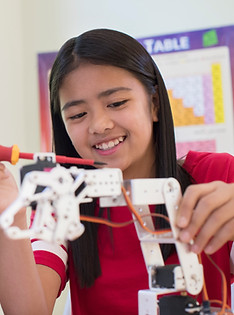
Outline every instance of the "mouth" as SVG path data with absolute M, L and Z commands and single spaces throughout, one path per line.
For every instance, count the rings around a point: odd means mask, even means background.
M 104 142 L 94 145 L 94 148 L 99 150 L 103 150 L 103 151 L 111 149 L 123 142 L 126 138 L 126 137 L 121 136 L 117 138 L 106 142 Z

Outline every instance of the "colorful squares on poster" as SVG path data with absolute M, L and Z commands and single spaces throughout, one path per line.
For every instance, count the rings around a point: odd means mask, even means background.
M 177 154 L 177 158 L 183 158 L 190 150 L 208 152 L 216 152 L 216 141 L 214 140 L 204 140 L 202 141 L 195 141 L 181 142 L 177 142 L 176 145 Z
M 224 121 L 224 110 L 223 97 L 222 82 L 221 69 L 221 65 L 219 64 L 213 64 L 212 67 L 212 79 L 213 89 L 214 101 L 215 121 L 217 123 L 223 123 Z
M 222 87 L 221 64 L 211 64 L 211 73 L 170 78 L 166 79 L 166 84 L 171 104 L 175 127 L 193 125 L 198 125 L 220 123 L 224 123 L 224 112 L 223 91 Z
M 205 109 L 204 114 L 205 124 L 214 124 L 215 122 L 214 103 L 213 88 L 212 83 L 212 79 L 210 74 L 206 74 L 204 75 L 203 76 L 203 90 Z
M 173 118 L 175 127 L 182 126 L 194 125 L 199 124 L 204 124 L 204 116 L 195 116 L 193 107 L 185 107 L 182 98 L 174 98 L 171 89 L 167 92 L 169 93 L 169 97 L 171 104 Z

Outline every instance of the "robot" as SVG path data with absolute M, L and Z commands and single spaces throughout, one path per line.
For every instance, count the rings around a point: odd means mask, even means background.
M 192 314 L 196 315 L 211 314 L 222 314 L 211 310 L 208 300 L 201 306 L 192 296 L 185 294 L 174 294 L 180 292 L 186 292 L 194 296 L 200 293 L 203 287 L 203 267 L 195 253 L 189 251 L 189 245 L 183 243 L 178 240 L 179 231 L 175 224 L 175 218 L 181 196 L 180 186 L 177 180 L 173 178 L 159 178 L 123 180 L 121 170 L 113 168 L 92 169 L 88 170 L 74 166 L 66 168 L 56 163 L 56 156 L 52 153 L 39 153 L 34 155 L 35 164 L 23 167 L 21 171 L 22 184 L 18 197 L 0 216 L 0 226 L 10 238 L 17 239 L 30 237 L 43 239 L 49 242 L 55 242 L 62 244 L 68 240 L 74 240 L 86 232 L 80 218 L 79 204 L 90 202 L 95 198 L 99 198 L 100 206 L 107 207 L 128 205 L 134 209 L 133 216 L 135 226 L 144 258 L 149 280 L 149 289 L 138 291 L 138 315 L 177 315 Z M 171 227 L 170 231 L 156 233 L 148 204 L 165 204 Z M 12 225 L 16 213 L 23 207 L 30 207 L 36 208 L 33 224 L 30 229 L 22 230 Z M 161 243 L 174 243 L 180 263 L 179 265 L 165 265 L 160 248 Z

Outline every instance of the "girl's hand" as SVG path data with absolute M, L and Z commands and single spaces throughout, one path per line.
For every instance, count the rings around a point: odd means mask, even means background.
M 187 188 L 183 196 L 179 208 L 176 223 L 181 230 L 179 234 L 179 239 L 183 242 L 188 243 L 193 240 L 191 248 L 195 253 L 199 253 L 204 250 L 207 254 L 211 254 L 218 250 L 225 243 L 230 240 L 234 240 L 234 183 L 229 184 L 219 181 L 214 181 L 214 182 L 203 184 L 192 185 Z
M 15 180 L 13 176 L 3 163 L 0 163 L 0 214 L 17 198 L 18 194 L 18 188 Z

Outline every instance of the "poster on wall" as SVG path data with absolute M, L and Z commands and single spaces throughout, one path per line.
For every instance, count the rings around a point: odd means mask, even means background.
M 234 26 L 227 26 L 218 28 L 195 31 L 154 37 L 142 38 L 139 41 L 153 57 L 161 72 L 166 84 L 172 109 L 175 128 L 176 143 L 177 149 L 177 156 L 182 157 L 190 150 L 217 152 L 228 152 L 234 155 L 234 123 L 233 119 L 234 115 L 233 105 L 234 85 Z
M 234 25 L 216 28 L 151 37 L 137 39 L 146 49 L 152 56 L 159 68 L 165 81 L 171 105 L 175 127 L 175 132 L 177 151 L 177 156 L 182 157 L 190 150 L 217 152 L 228 152 L 234 155 L 234 109 L 233 105 L 234 87 Z M 49 111 L 49 102 L 48 81 L 49 73 L 56 55 L 56 52 L 38 54 L 40 99 L 41 131 L 41 151 L 51 151 L 51 127 Z

